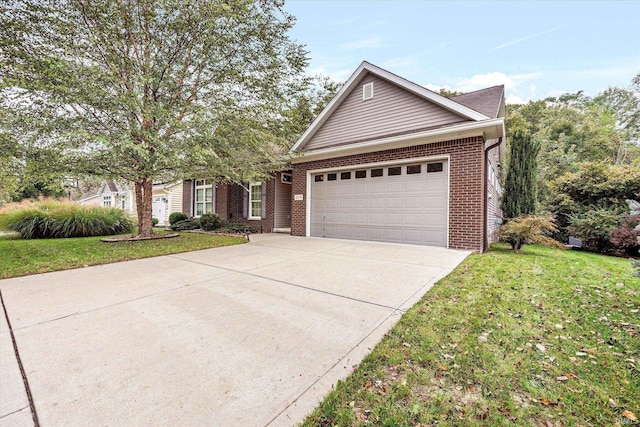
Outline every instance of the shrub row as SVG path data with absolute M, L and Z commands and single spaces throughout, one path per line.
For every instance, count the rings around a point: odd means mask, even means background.
M 23 239 L 80 237 L 112 235 L 132 232 L 134 228 L 134 222 L 125 212 L 119 209 L 94 206 L 84 206 L 74 202 L 52 199 L 42 199 L 35 201 L 30 200 L 6 205 L 0 212 L 0 230 L 18 232 Z

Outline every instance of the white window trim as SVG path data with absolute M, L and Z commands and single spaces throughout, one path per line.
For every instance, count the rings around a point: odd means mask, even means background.
M 193 195 L 193 205 L 192 207 L 194 215 L 193 216 L 194 218 L 198 218 L 202 215 L 197 215 L 197 206 L 199 202 L 203 204 L 203 213 L 215 213 L 215 195 L 214 184 L 212 180 L 209 184 L 209 180 L 199 179 L 194 180 Z M 205 206 L 206 202 L 206 189 L 211 187 L 212 191 L 211 212 L 206 212 Z M 201 202 L 197 201 L 197 189 L 203 189 L 203 194 L 204 200 Z M 202 181 L 206 184 L 201 185 L 197 185 L 197 181 Z
M 109 195 L 103 195 L 102 198 L 102 206 L 105 207 L 113 207 L 113 197 L 110 193 Z M 107 203 L 108 201 L 108 205 Z
M 253 216 L 252 213 L 253 212 L 252 205 L 253 200 L 252 196 L 252 187 L 260 187 L 262 190 L 262 182 L 253 182 L 249 184 L 248 206 L 247 219 L 250 220 L 261 220 L 263 215 Z M 262 193 L 261 197 L 254 201 L 260 202 L 260 211 L 262 214 Z

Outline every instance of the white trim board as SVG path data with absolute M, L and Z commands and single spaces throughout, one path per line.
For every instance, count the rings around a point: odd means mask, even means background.
M 291 157 L 291 163 L 293 164 L 363 153 L 392 149 L 459 139 L 476 136 L 482 136 L 487 139 L 503 136 L 505 131 L 503 118 L 499 118 L 480 122 L 466 123 L 450 127 L 372 140 L 363 142 L 325 148 L 307 152 Z

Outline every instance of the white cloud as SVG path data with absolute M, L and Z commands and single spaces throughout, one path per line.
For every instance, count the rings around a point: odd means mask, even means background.
M 484 74 L 477 74 L 469 78 L 460 80 L 456 86 L 456 90 L 464 92 L 468 92 L 492 86 L 500 85 L 504 85 L 507 90 L 515 87 L 516 83 L 512 78 L 501 72 L 491 72 Z
M 563 27 L 557 27 L 552 29 L 542 32 L 531 34 L 511 41 L 504 43 L 493 48 L 492 50 L 496 50 L 504 48 L 510 46 L 532 39 L 548 34 L 555 32 Z
M 525 104 L 529 99 L 525 101 L 522 97 L 513 94 L 509 94 L 506 98 L 505 100 L 507 104 Z
M 339 46 L 343 49 L 350 50 L 368 49 L 375 48 L 379 48 L 383 46 L 382 42 L 380 38 L 375 37 L 348 43 L 346 43 Z
M 321 75 L 328 76 L 330 80 L 339 83 L 343 83 L 350 77 L 354 70 L 350 69 L 328 70 L 323 67 L 318 67 L 313 69 L 309 70 L 307 74 L 313 76 L 317 75 Z

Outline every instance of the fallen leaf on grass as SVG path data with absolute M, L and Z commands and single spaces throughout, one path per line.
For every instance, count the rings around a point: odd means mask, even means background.
M 609 405 L 613 408 L 616 408 L 617 407 L 617 403 L 611 398 L 609 398 L 608 403 L 609 401 Z
M 441 371 L 447 371 L 447 367 L 444 365 L 440 365 L 440 367 L 439 367 Z
M 623 416 L 628 419 L 634 421 L 638 420 L 637 419 L 636 415 L 634 413 L 627 410 L 624 410 L 622 413 Z

